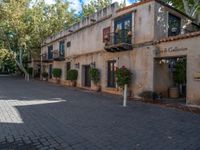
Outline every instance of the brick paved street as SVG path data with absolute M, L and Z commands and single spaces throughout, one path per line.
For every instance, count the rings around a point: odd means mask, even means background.
M 28 83 L 18 78 L 4 77 L 0 77 L 0 149 L 7 150 L 33 150 L 37 149 L 42 150 L 51 150 L 55 149 L 62 150 L 81 150 L 85 149 L 90 150 L 200 150 L 200 115 L 198 115 L 168 108 L 162 108 L 157 105 L 148 104 L 137 102 L 128 102 L 128 107 L 124 109 L 121 105 L 122 102 L 120 97 L 116 96 L 63 87 L 39 81 L 31 81 Z

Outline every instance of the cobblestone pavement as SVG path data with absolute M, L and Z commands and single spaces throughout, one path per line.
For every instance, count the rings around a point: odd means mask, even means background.
M 200 150 L 200 115 L 198 115 L 168 108 L 162 108 L 156 105 L 140 103 L 141 102 L 128 102 L 128 107 L 124 109 L 121 105 L 122 102 L 121 97 L 99 93 L 63 87 L 39 81 L 34 81 L 26 82 L 18 78 L 4 77 L 0 77 L 0 149 L 7 150 L 52 150 L 56 149 L 61 150 L 128 150 Z

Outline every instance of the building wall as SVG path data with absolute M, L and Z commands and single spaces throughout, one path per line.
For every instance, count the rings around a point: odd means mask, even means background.
M 135 44 L 152 41 L 154 38 L 154 8 L 155 2 L 151 1 L 151 2 L 146 3 L 142 5 L 140 5 L 136 7 L 131 8 L 123 10 L 124 11 L 117 12 L 117 13 L 115 17 L 116 18 L 124 14 L 131 13 L 132 13 L 133 18 L 134 17 L 132 21 L 133 22 L 132 26 L 133 24 L 132 30 L 133 28 L 133 37 L 132 37 Z
M 154 29 L 154 36 L 155 34 L 154 40 L 157 40 L 168 37 L 168 14 L 170 13 L 180 18 L 181 18 L 181 28 L 184 28 L 187 23 L 188 23 L 189 19 L 190 18 L 188 18 L 182 14 L 181 14 L 173 9 L 170 8 L 163 5 L 159 3 L 155 2 L 154 8 L 155 12 L 154 11 L 155 16 L 154 14 L 155 17 L 154 22 L 155 20 Z
M 167 76 L 164 80 L 158 77 L 161 76 L 160 72 L 156 72 L 156 68 L 160 68 L 165 74 L 167 71 L 167 66 L 158 66 L 155 62 L 155 58 L 182 56 L 187 56 L 187 103 L 200 104 L 200 97 L 199 92 L 200 86 L 199 81 L 193 80 L 193 72 L 200 72 L 199 68 L 200 62 L 200 50 L 197 48 L 200 47 L 199 42 L 200 37 L 176 41 L 146 46 L 144 43 L 152 41 L 165 37 L 167 37 L 168 31 L 167 29 L 168 25 L 168 12 L 175 13 L 184 19 L 184 16 L 168 8 L 163 6 L 156 2 L 152 1 L 141 5 L 115 13 L 116 7 L 110 6 L 105 14 L 105 9 L 73 26 L 69 28 L 75 32 L 71 33 L 67 31 L 63 31 L 56 35 L 47 39 L 43 44 L 42 53 L 46 51 L 49 45 L 53 44 L 55 50 L 59 48 L 59 40 L 65 40 L 65 61 L 54 61 L 50 63 L 44 63 L 46 72 L 48 72 L 48 67 L 51 63 L 54 68 L 61 68 L 62 72 L 61 83 L 67 85 L 70 83 L 66 81 L 66 62 L 71 62 L 71 68 L 78 70 L 78 74 L 77 87 L 84 87 L 83 80 L 84 82 L 84 65 L 90 65 L 95 62 L 96 68 L 100 69 L 102 91 L 110 92 L 117 94 L 121 94 L 121 91 L 117 88 L 107 88 L 107 62 L 110 60 L 116 60 L 116 66 L 118 67 L 125 66 L 130 69 L 133 74 L 129 89 L 132 91 L 132 96 L 137 97 L 142 91 L 153 91 L 157 89 L 166 90 L 164 85 L 171 85 L 170 80 Z M 129 51 L 111 53 L 104 51 L 103 34 L 103 28 L 110 26 L 111 28 L 111 32 L 114 32 L 114 19 L 119 16 L 126 13 L 132 13 L 133 21 L 132 25 L 133 35 L 133 44 L 143 43 L 140 46 L 136 47 Z M 172 48 L 177 49 L 181 49 L 187 48 L 187 50 L 181 51 L 168 51 Z M 91 18 L 96 18 L 98 21 L 94 23 L 89 22 Z M 71 46 L 66 48 L 66 43 L 71 41 Z M 79 64 L 79 67 L 77 68 L 75 64 Z M 112 14 L 112 17 L 109 15 Z M 182 24 L 184 24 L 183 20 Z

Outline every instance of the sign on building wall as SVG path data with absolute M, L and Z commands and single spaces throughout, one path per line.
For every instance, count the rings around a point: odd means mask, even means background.
M 159 51 L 160 54 L 165 53 L 169 53 L 182 51 L 186 51 L 189 49 L 185 48 L 174 47 L 170 47 L 168 48 L 164 48 L 164 49 Z

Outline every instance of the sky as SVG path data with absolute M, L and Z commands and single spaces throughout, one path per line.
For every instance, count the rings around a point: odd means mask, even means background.
M 86 4 L 91 0 L 69 0 L 71 4 L 71 8 L 74 9 L 78 12 L 82 11 L 81 10 L 81 5 L 82 3 Z M 126 4 L 129 5 L 134 2 L 138 0 L 126 0 Z M 44 0 L 47 2 L 45 3 L 52 4 L 54 3 L 54 0 Z M 116 2 L 121 3 L 124 1 L 122 0 L 112 0 L 112 2 Z

